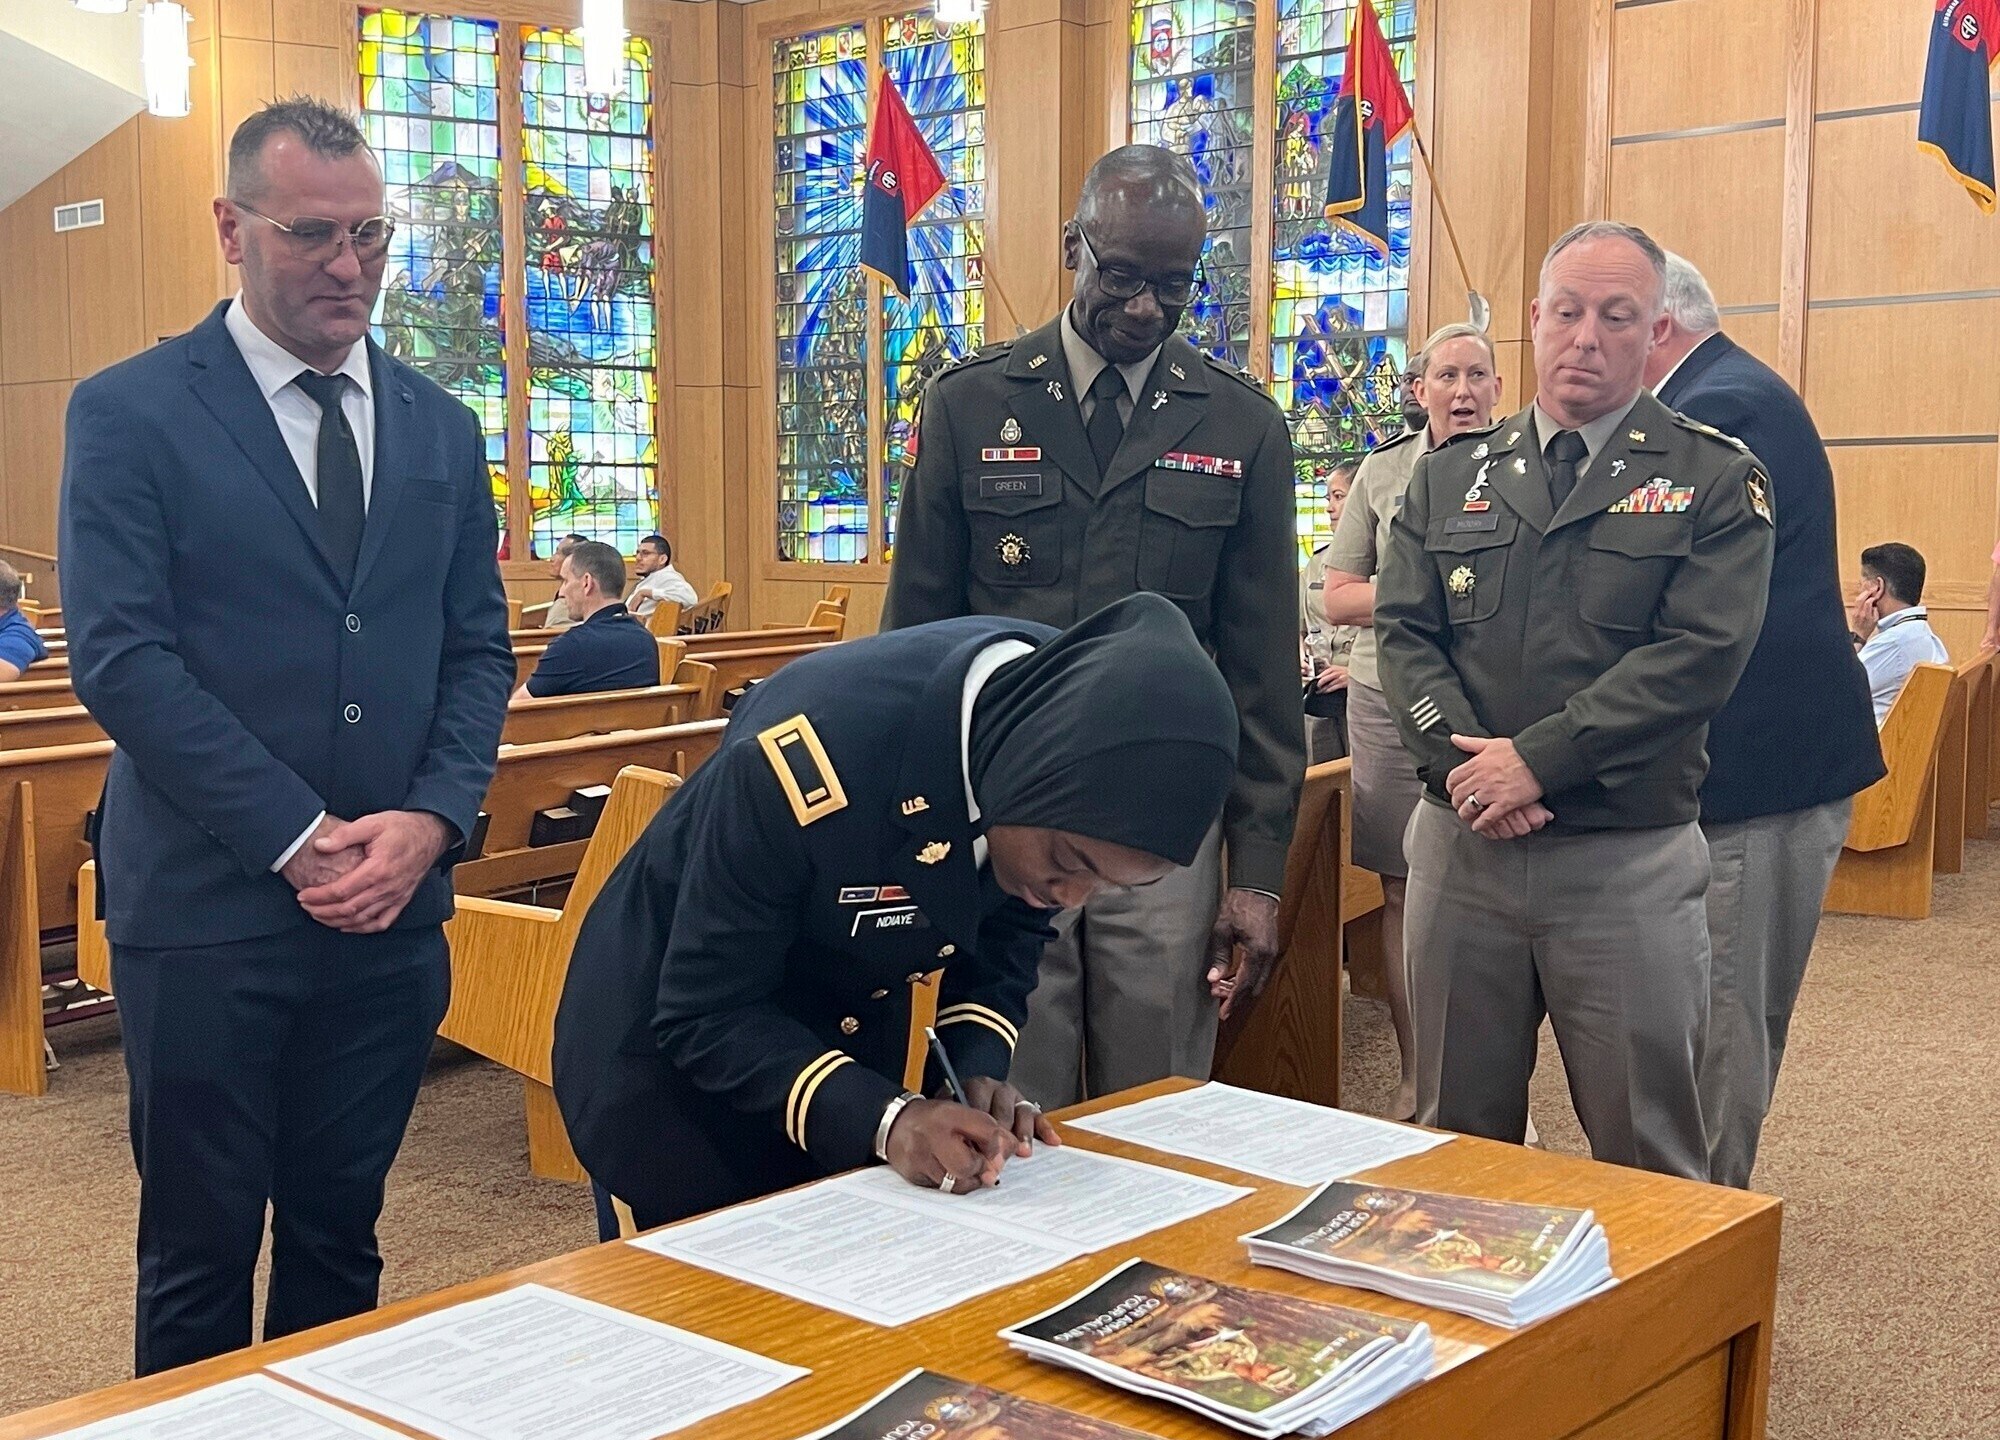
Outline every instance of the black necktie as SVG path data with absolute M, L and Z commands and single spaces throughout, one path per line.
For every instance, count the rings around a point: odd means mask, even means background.
M 1562 430 L 1549 441 L 1544 453 L 1548 469 L 1548 485 L 1553 509 L 1558 512 L 1578 482 L 1578 463 L 1587 455 L 1587 443 L 1578 431 Z
M 1094 402 L 1094 408 L 1087 427 L 1088 437 L 1101 478 L 1107 475 L 1122 438 L 1125 426 L 1119 412 L 1117 401 L 1126 391 L 1124 377 L 1116 366 L 1108 365 L 1095 378 L 1089 392 Z
M 363 474 L 356 440 L 343 412 L 341 399 L 349 380 L 344 376 L 303 372 L 294 381 L 319 406 L 321 417 L 316 449 L 317 505 L 322 535 L 345 584 L 351 581 L 360 546 L 365 516 Z

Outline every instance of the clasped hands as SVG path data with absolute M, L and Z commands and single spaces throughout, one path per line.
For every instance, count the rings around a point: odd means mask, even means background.
M 963 1082 L 968 1104 L 962 1105 L 946 1096 L 912 1101 L 896 1116 L 884 1145 L 889 1165 L 914 1185 L 964 1194 L 997 1184 L 1007 1158 L 1029 1156 L 1034 1140 L 1055 1147 L 1062 1143 L 1053 1124 L 1010 1083 L 973 1075 Z
M 328 815 L 282 869 L 283 877 L 296 889 L 300 905 L 316 922 L 350 934 L 376 934 L 392 925 L 449 842 L 447 823 L 430 812 L 397 810 L 372 813 L 347 822 Z
M 1542 802 L 1543 788 L 1510 739 L 1452 735 L 1452 744 L 1472 756 L 1451 770 L 1445 782 L 1454 810 L 1476 833 L 1494 840 L 1519 838 L 1545 827 L 1554 816 Z

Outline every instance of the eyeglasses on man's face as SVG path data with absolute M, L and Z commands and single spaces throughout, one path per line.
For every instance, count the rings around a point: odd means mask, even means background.
M 352 248 L 358 260 L 368 262 L 380 258 L 386 251 L 395 232 L 395 223 L 387 216 L 370 217 L 348 228 L 329 218 L 297 215 L 288 225 L 240 201 L 234 201 L 236 208 L 272 226 L 286 235 L 293 249 L 303 258 L 323 264 L 336 259 L 344 246 Z
M 1100 262 L 1087 234 L 1079 223 L 1076 232 L 1096 274 L 1098 288 L 1110 299 L 1129 300 L 1150 288 L 1159 304 L 1168 307 L 1185 306 L 1190 302 L 1199 284 L 1199 266 L 1193 275 L 1149 276 L 1122 266 L 1105 266 Z

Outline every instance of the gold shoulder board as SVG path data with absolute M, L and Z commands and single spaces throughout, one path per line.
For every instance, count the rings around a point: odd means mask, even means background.
M 846 807 L 848 800 L 824 747 L 809 719 L 801 713 L 759 733 L 758 740 L 788 799 L 798 824 L 805 827 Z

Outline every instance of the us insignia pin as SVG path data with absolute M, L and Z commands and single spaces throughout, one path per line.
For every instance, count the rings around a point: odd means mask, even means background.
M 1158 390 L 1152 396 L 1150 406 L 1151 410 L 1157 410 L 1165 405 L 1168 401 L 1168 393 L 1164 390 Z
M 921 849 L 915 857 L 918 862 L 925 865 L 935 865 L 946 859 L 952 848 L 950 841 L 931 841 Z
M 1002 564 L 1011 567 L 1018 567 L 1027 563 L 1031 558 L 1031 551 L 1027 542 L 1017 534 L 1009 532 L 996 543 L 996 552 Z
M 1186 379 L 1185 371 L 1176 363 L 1170 363 L 1170 373 L 1177 379 Z
M 1010 416 L 1003 424 L 998 435 L 1003 445 L 1012 446 L 1018 443 L 1022 435 L 1022 430 L 1017 420 Z
M 1463 598 L 1472 595 L 1476 582 L 1476 574 L 1470 567 L 1461 565 L 1452 572 L 1447 581 L 1447 588 L 1454 597 Z
M 904 800 L 901 804 L 901 813 L 905 816 L 911 816 L 926 811 L 929 807 L 926 797 L 920 795 Z
M 1510 433 L 1506 440 L 1506 444 L 1511 447 L 1519 440 L 1521 432 L 1517 431 Z
M 1631 443 L 1638 444 L 1646 443 L 1647 437 L 1646 432 L 1635 429 L 1628 432 L 1628 439 Z
M 1032 370 L 1039 368 L 1047 362 L 1048 358 L 1047 354 L 1038 354 L 1029 361 L 1028 368 Z

